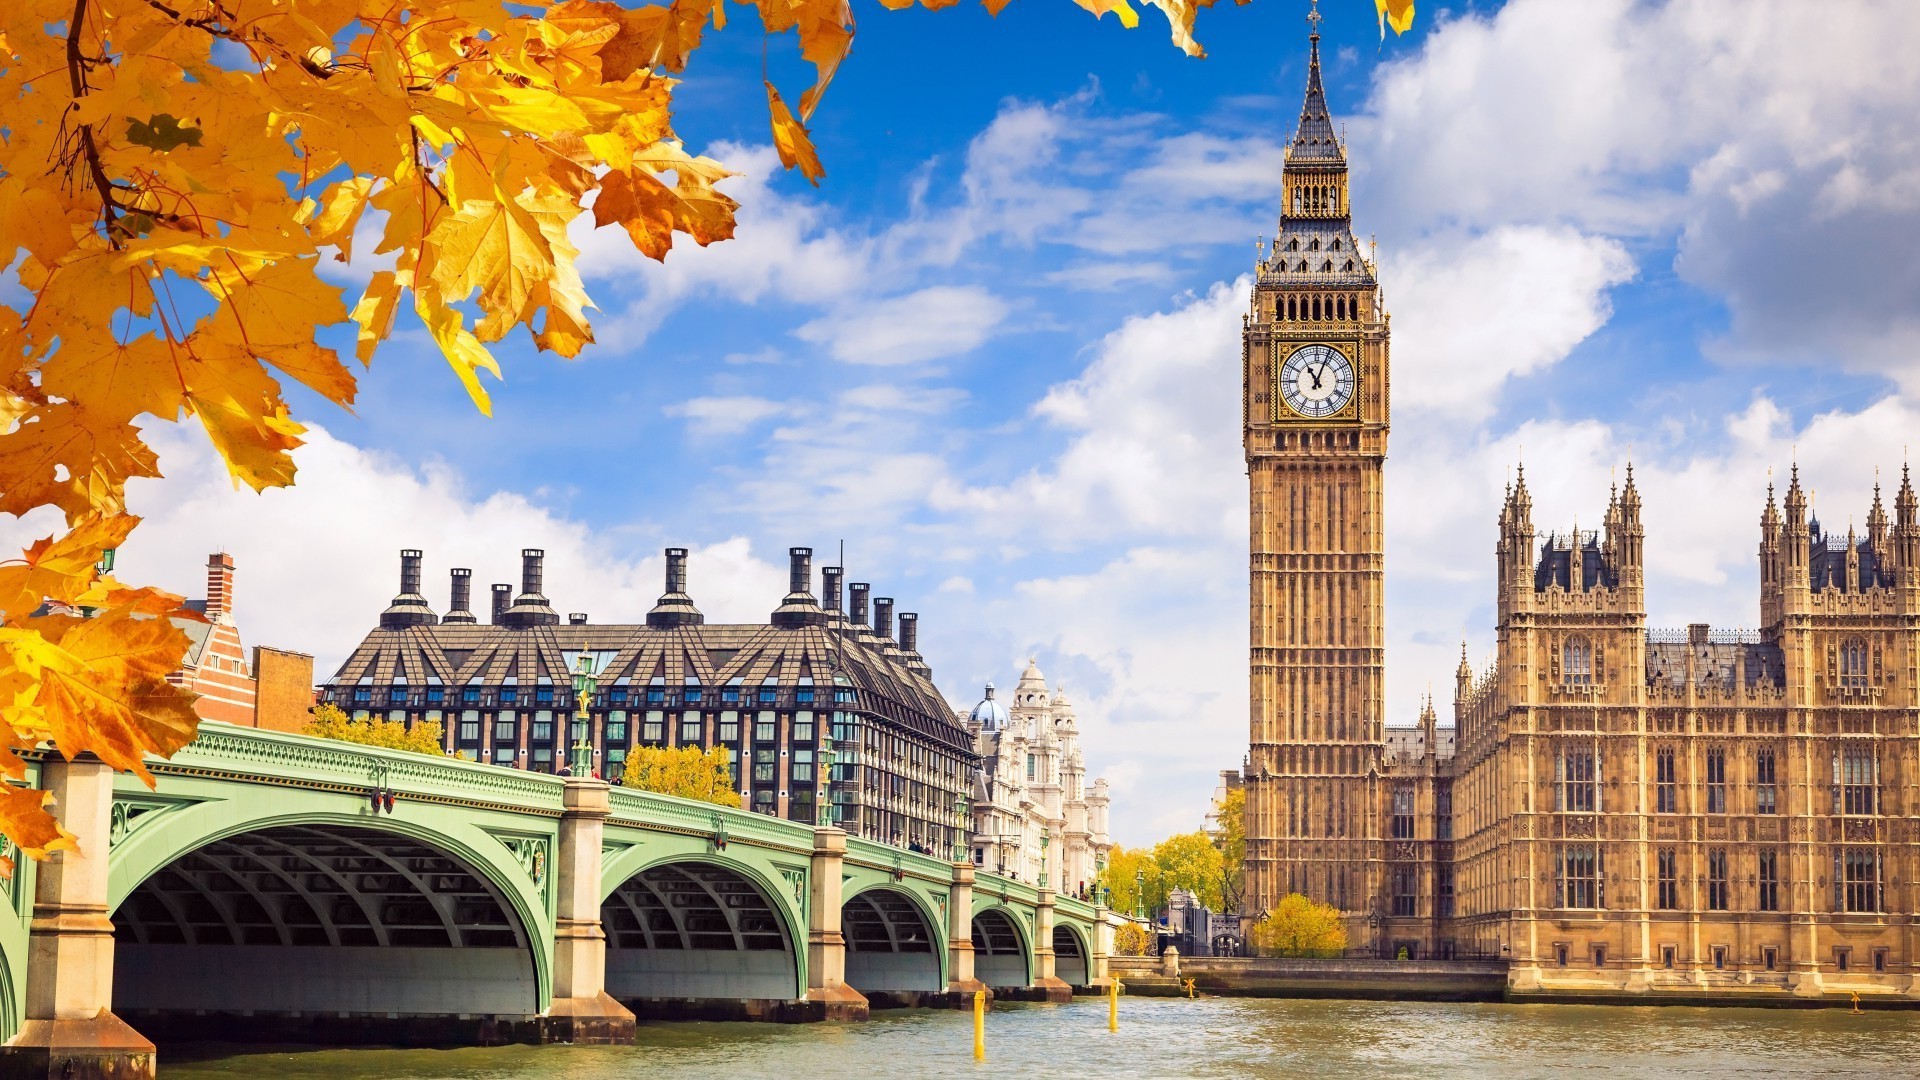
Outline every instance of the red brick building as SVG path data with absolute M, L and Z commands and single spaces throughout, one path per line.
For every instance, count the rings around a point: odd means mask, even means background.
M 250 658 L 233 617 L 234 561 L 228 553 L 209 555 L 205 599 L 188 601 L 186 605 L 206 615 L 206 622 L 184 619 L 172 620 L 192 641 L 181 668 L 168 677 L 169 682 L 197 693 L 196 711 L 201 719 L 295 731 L 305 724 L 313 699 L 311 655 L 255 646 Z

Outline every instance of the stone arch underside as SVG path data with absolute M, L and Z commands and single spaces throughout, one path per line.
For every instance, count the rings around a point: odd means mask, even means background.
M 1082 987 L 1089 985 L 1086 951 L 1078 934 L 1068 927 L 1056 925 L 1053 930 L 1053 947 L 1055 955 L 1055 976 L 1071 986 Z
M 1003 911 L 991 908 L 975 913 L 972 922 L 972 940 L 974 948 L 975 977 L 990 987 L 1025 987 L 1029 985 L 1029 960 L 1023 939 L 1012 919 Z
M 699 862 L 678 862 L 644 869 L 617 888 L 602 905 L 602 919 L 607 938 L 606 984 L 608 993 L 618 999 L 717 999 L 792 1000 L 801 996 L 795 947 L 772 900 L 748 877 L 727 867 Z
M 538 980 L 528 932 L 498 888 L 466 863 L 419 839 L 374 829 L 337 825 L 290 825 L 227 836 L 182 855 L 140 883 L 115 910 L 115 1009 L 136 1012 L 404 1016 L 532 1016 L 538 1012 Z
M 847 900 L 842 909 L 842 930 L 846 943 L 845 983 L 864 994 L 912 991 L 944 991 L 940 958 L 931 926 L 919 906 L 910 898 L 892 889 L 870 889 Z

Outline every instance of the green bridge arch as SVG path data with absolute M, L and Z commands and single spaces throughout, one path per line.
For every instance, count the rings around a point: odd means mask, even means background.
M 260 883 L 299 885 L 259 853 L 286 850 L 287 863 L 313 875 L 297 845 L 337 842 L 336 850 L 369 854 L 357 873 L 411 885 L 439 911 L 453 945 L 469 940 L 434 887 L 436 873 L 471 882 L 461 896 L 487 895 L 518 929 L 525 953 L 525 1002 L 471 1030 L 486 1040 L 539 1041 L 585 1028 L 549 1026 L 549 1017 L 580 1016 L 577 994 L 605 987 L 623 1002 L 662 995 L 634 944 L 651 948 L 660 925 L 676 928 L 686 940 L 718 940 L 714 915 L 752 893 L 767 922 L 726 915 L 739 953 L 759 949 L 757 958 L 706 956 L 678 984 L 687 998 L 718 1001 L 763 995 L 767 1018 L 814 1019 L 854 1001 L 865 1012 L 858 980 L 893 981 L 918 993 L 885 1003 L 929 1003 L 970 982 L 983 954 L 949 938 L 960 921 L 977 940 L 982 917 L 994 924 L 985 969 L 999 987 L 1038 989 L 1052 968 L 1055 927 L 1079 943 L 1087 984 L 1105 975 L 1099 908 L 975 871 L 969 866 L 751 812 L 489 765 L 209 723 L 193 743 L 152 767 L 157 786 L 94 769 L 108 813 L 96 832 L 81 835 L 83 857 L 108 859 L 101 905 L 122 918 L 123 955 L 159 948 L 205 947 L 182 915 L 183 938 L 151 941 L 131 902 L 154 911 L 191 894 L 184 886 L 227 874 L 227 891 L 191 899 L 270 907 L 276 896 Z M 0 1036 L 20 1030 L 26 1000 L 38 866 L 23 859 L 0 895 L 17 917 L 0 921 Z M 600 984 L 580 981 L 580 918 L 606 928 Z M 345 943 L 330 922 L 325 937 L 274 915 L 282 947 Z M 849 962 L 840 921 L 851 910 L 874 952 Z M 28 779 L 71 777 L 84 768 L 34 754 Z M 702 927 L 693 909 L 662 914 L 660 905 L 703 890 L 713 893 Z M 777 925 L 783 969 L 771 983 L 768 927 Z M 229 919 L 234 947 L 251 947 L 261 922 L 242 926 Z M 733 994 L 735 976 L 761 979 L 751 993 Z M 841 991 L 832 989 L 835 971 L 850 975 Z M 254 858 L 236 871 L 221 859 Z M 136 1006 L 136 1027 L 150 1017 Z M 874 931 L 881 916 L 890 938 Z M 833 911 L 813 910 L 828 897 Z

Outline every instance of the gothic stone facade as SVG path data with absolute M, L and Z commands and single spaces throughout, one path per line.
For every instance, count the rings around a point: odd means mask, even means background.
M 1373 825 L 1384 729 L 1383 469 L 1388 431 L 1388 323 L 1372 262 L 1363 256 L 1350 226 L 1345 148 L 1332 125 L 1322 87 L 1315 33 L 1306 99 L 1284 170 L 1285 209 L 1270 254 L 1261 260 L 1243 334 L 1244 445 L 1250 488 L 1250 750 L 1246 766 L 1249 910 L 1264 910 L 1288 892 L 1306 892 L 1359 912 L 1380 888 L 1384 849 Z
M 1477 674 L 1461 657 L 1451 730 L 1428 703 L 1415 726 L 1386 728 L 1380 721 L 1380 459 L 1386 434 L 1386 325 L 1370 264 L 1295 254 L 1295 246 L 1352 244 L 1345 223 L 1345 163 L 1326 120 L 1316 55 L 1300 127 L 1287 162 L 1288 210 L 1246 322 L 1246 441 L 1251 490 L 1251 747 L 1246 769 L 1249 914 L 1296 890 L 1343 908 L 1357 953 L 1510 958 L 1514 992 L 1579 995 L 1650 993 L 1717 998 L 1844 993 L 1914 995 L 1920 943 L 1913 914 L 1920 906 L 1920 506 L 1904 473 L 1890 520 L 1877 489 L 1863 536 L 1828 536 L 1812 518 L 1796 472 L 1781 504 L 1769 490 L 1759 543 L 1760 630 L 1648 629 L 1640 494 L 1629 471 L 1596 532 L 1536 533 L 1523 473 L 1499 517 L 1496 658 Z M 1271 366 L 1305 342 L 1350 348 L 1359 390 L 1345 415 L 1312 418 L 1269 396 L 1287 387 Z

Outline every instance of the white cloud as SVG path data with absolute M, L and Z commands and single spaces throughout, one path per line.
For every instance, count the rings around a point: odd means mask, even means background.
M 803 324 L 794 334 L 802 340 L 826 346 L 829 355 L 844 362 L 882 366 L 915 364 L 968 353 L 989 339 L 1008 314 L 1008 305 L 982 286 L 932 286 L 903 295 L 842 305 L 838 311 Z
M 690 432 L 698 436 L 707 437 L 739 434 L 769 419 L 788 413 L 791 408 L 788 404 L 750 395 L 699 397 L 665 408 L 666 415 L 686 418 Z
M 1920 379 L 1920 323 L 1910 299 L 1920 293 L 1920 271 L 1905 239 L 1920 232 L 1920 139 L 1912 125 L 1911 102 L 1920 99 L 1920 65 L 1912 64 L 1911 43 L 1920 38 L 1920 5 L 1894 0 L 1811 6 L 1791 0 L 1690 0 L 1686 2 L 1515 0 L 1489 16 L 1471 15 L 1437 24 L 1420 53 L 1379 69 L 1369 112 L 1355 117 L 1352 143 L 1366 216 L 1406 244 L 1421 232 L 1569 223 L 1586 234 L 1680 238 L 1679 274 L 1723 297 L 1733 312 L 1732 332 L 1717 354 L 1727 358 L 1826 363 Z
M 1011 530 L 1069 547 L 1119 535 L 1244 535 L 1245 510 L 1239 442 L 1239 314 L 1247 308 L 1249 281 L 1214 285 L 1204 297 L 1190 298 L 1172 311 L 1131 318 L 1101 341 L 1080 377 L 1052 387 L 1033 410 L 1037 417 L 1073 434 L 1063 453 L 1007 485 L 974 487 L 947 485 L 932 491 L 931 505 L 950 514 L 964 512 L 984 527 Z M 1037 517 L 1020 511 L 1038 507 Z
M 545 548 L 545 593 L 560 612 L 586 610 L 595 621 L 639 621 L 663 589 L 664 555 L 636 553 L 636 537 L 627 531 L 599 530 L 555 514 L 518 493 L 480 491 L 442 464 L 411 465 L 352 446 L 314 426 L 297 454 L 298 485 L 261 494 L 237 490 L 199 432 L 162 427 L 150 434 L 168 475 L 164 481 L 137 481 L 130 490 L 131 509 L 146 518 L 118 558 L 117 577 L 197 597 L 203 595 L 207 553 L 229 551 L 236 563 L 236 618 L 245 642 L 315 653 L 317 678 L 323 681 L 371 628 L 397 588 L 399 547 L 424 549 L 427 594 L 437 610 L 446 609 L 449 567 L 474 568 L 473 603 L 483 619 L 491 582 L 519 582 L 519 552 L 524 546 Z M 690 592 L 711 620 L 762 620 L 784 594 L 785 569 L 757 558 L 746 538 L 670 535 L 658 542 L 690 546 Z M 6 531 L 14 537 L 31 535 L 30 523 L 14 522 Z
M 1450 235 L 1429 239 L 1416 250 L 1385 260 L 1382 270 L 1394 326 L 1394 407 L 1399 416 L 1411 410 L 1442 410 L 1456 420 L 1480 420 L 1493 413 L 1506 380 L 1550 367 L 1607 321 L 1611 313 L 1605 290 L 1632 277 L 1633 263 L 1617 240 L 1580 235 L 1571 230 L 1507 225 L 1480 235 Z

